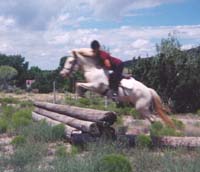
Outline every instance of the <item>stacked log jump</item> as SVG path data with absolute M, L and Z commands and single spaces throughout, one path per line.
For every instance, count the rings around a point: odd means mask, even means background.
M 130 134 L 125 134 L 119 135 L 119 132 L 116 136 L 115 130 L 110 126 L 115 122 L 117 117 L 115 112 L 106 111 L 84 108 L 77 107 L 75 106 L 54 104 L 45 102 L 34 102 L 35 109 L 32 113 L 32 118 L 36 121 L 45 120 L 48 124 L 52 126 L 60 124 L 64 124 L 65 128 L 65 135 L 72 143 L 76 144 L 80 144 L 92 141 L 94 141 L 99 138 L 103 135 L 107 135 L 109 138 L 113 137 L 123 141 L 125 139 L 130 146 L 136 145 L 137 135 L 129 133 Z M 184 147 L 191 148 L 200 147 L 200 137 L 175 137 L 168 136 L 164 137 L 158 137 L 152 138 L 153 145 L 157 147 Z
M 70 139 L 74 133 L 79 134 L 87 133 L 92 136 L 100 136 L 105 130 L 113 132 L 114 128 L 113 130 L 111 126 L 116 120 L 116 115 L 114 112 L 97 110 L 91 109 L 83 108 L 67 105 L 61 105 L 44 102 L 34 102 L 35 109 L 32 113 L 32 116 L 33 120 L 37 121 L 44 120 L 49 124 L 53 126 L 56 125 L 60 124 L 64 124 L 65 128 L 65 133 L 67 138 Z

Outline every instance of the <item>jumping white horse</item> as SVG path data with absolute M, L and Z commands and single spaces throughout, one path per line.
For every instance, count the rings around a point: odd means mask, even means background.
M 161 117 L 165 123 L 174 128 L 175 128 L 173 121 L 167 116 L 163 107 L 161 100 L 159 96 L 154 89 L 150 88 L 146 86 L 142 83 L 136 80 L 132 77 L 128 78 L 129 79 L 124 78 L 121 80 L 118 93 L 118 99 L 120 102 L 127 103 L 134 105 L 136 109 L 142 116 L 142 117 L 147 118 L 150 122 L 154 122 L 154 118 L 150 108 L 153 102 L 155 113 Z M 76 56 L 68 57 L 60 74 L 64 77 L 71 75 L 74 71 L 78 69 L 78 67 L 83 71 L 86 82 L 82 83 L 80 82 L 76 83 L 76 92 L 79 96 L 83 96 L 85 91 L 88 90 L 104 95 L 109 89 L 109 83 L 108 78 L 109 74 L 108 70 L 101 67 L 97 62 L 98 60 L 94 57 L 85 57 L 77 53 Z

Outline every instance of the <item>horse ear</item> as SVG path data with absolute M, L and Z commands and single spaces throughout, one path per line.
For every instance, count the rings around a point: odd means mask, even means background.
M 77 52 L 73 51 L 75 52 L 72 53 L 74 58 L 77 59 L 78 55 L 77 57 Z

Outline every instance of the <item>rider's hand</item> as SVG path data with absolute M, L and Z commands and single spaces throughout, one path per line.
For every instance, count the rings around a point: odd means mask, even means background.
M 107 59 L 105 59 L 104 62 L 105 67 L 108 69 L 112 68 L 111 67 L 111 64 L 109 60 Z
M 76 50 L 74 48 L 72 51 L 73 56 L 74 55 L 76 55 Z

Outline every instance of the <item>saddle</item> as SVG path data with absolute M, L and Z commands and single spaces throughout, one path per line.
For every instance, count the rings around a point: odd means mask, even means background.
M 122 79 L 131 79 L 132 75 L 130 74 L 123 74 L 122 77 Z

